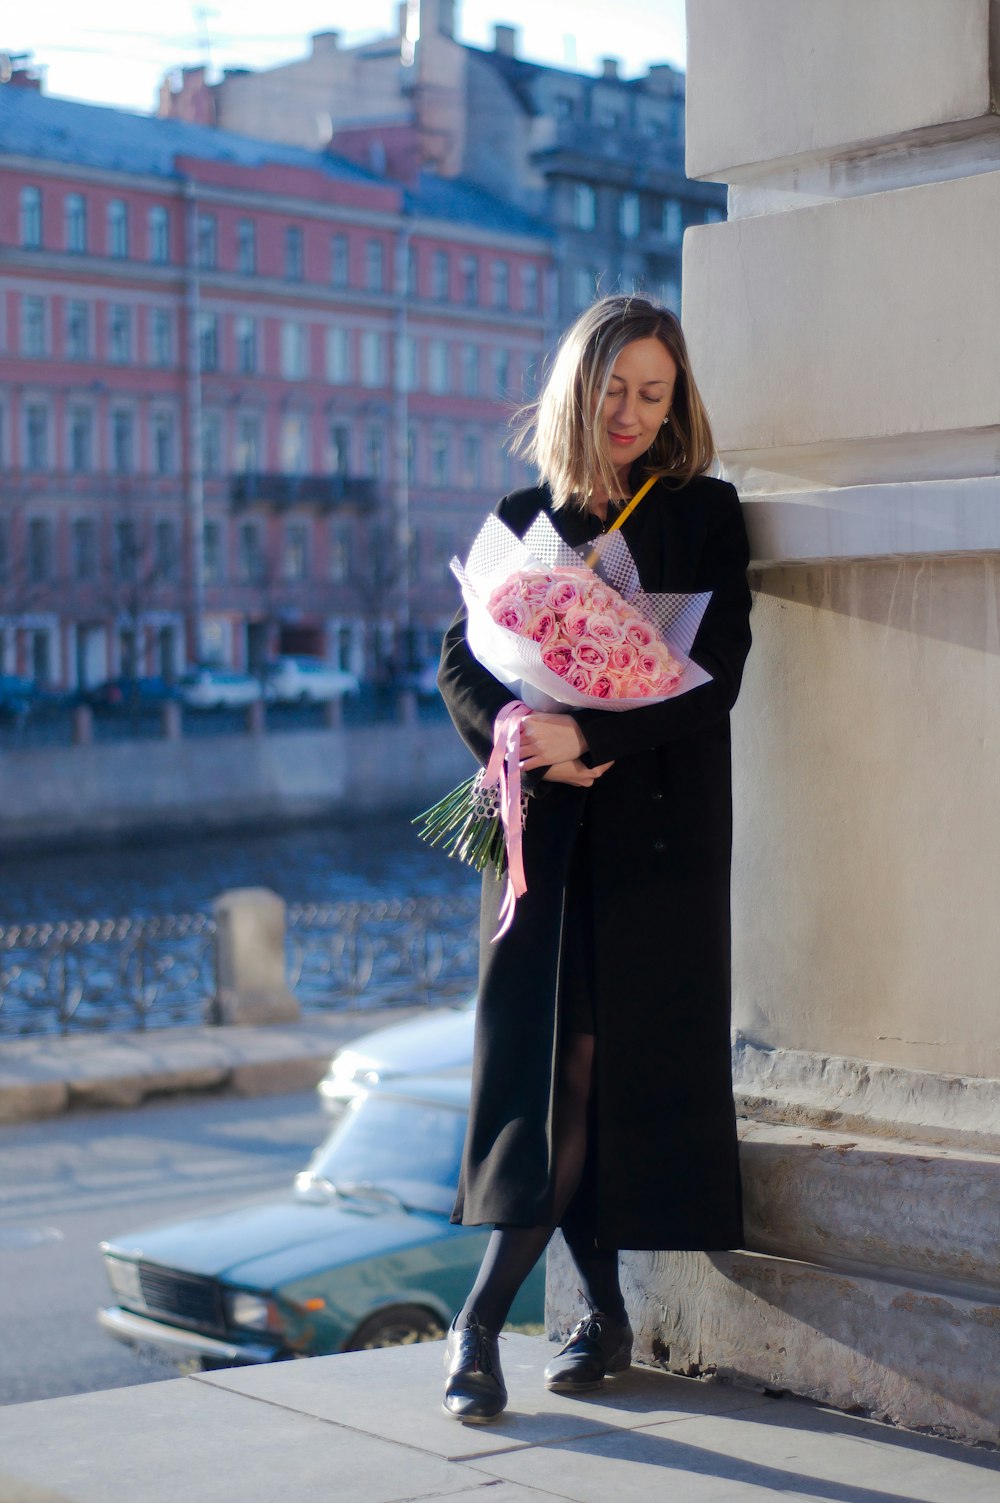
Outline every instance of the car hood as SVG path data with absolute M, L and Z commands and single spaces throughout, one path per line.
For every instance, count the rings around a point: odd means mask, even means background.
M 410 1212 L 374 1201 L 335 1201 L 329 1204 L 305 1203 L 290 1198 L 254 1204 L 125 1234 L 109 1241 L 108 1251 L 186 1272 L 266 1290 L 313 1272 L 395 1251 L 445 1235 L 451 1230 L 445 1217 L 419 1212 Z

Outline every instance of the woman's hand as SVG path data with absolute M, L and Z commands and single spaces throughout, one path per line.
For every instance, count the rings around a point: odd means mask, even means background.
M 574 762 L 587 750 L 587 742 L 573 716 L 540 712 L 532 712 L 522 723 L 520 729 L 521 760 L 520 765 L 524 772 L 539 767 Z M 568 779 L 552 779 L 559 782 Z
M 608 762 L 596 767 L 588 767 L 581 760 L 576 759 L 562 762 L 549 766 L 542 780 L 569 784 L 573 786 L 588 788 L 612 766 L 614 762 Z

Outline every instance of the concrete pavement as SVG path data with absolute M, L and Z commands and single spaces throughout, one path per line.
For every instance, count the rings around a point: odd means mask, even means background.
M 559 1498 L 574 1503 L 757 1503 L 778 1498 L 792 1503 L 993 1503 L 1000 1494 L 1000 1455 L 908 1433 L 798 1401 L 636 1367 L 601 1391 L 576 1399 L 546 1393 L 540 1375 L 551 1349 L 544 1340 L 511 1335 L 501 1348 L 511 1407 L 494 1426 L 462 1426 L 441 1413 L 442 1343 L 436 1343 L 231 1371 L 10 1407 L 0 1412 L 0 1503 L 106 1503 L 111 1497 L 165 1503 L 187 1496 L 201 1503 L 272 1503 L 283 1496 L 305 1503 L 398 1503 L 445 1498 L 457 1503 L 542 1503 Z
M 54 1116 L 74 1108 L 135 1107 L 148 1097 L 190 1091 L 227 1091 L 242 1095 L 265 1095 L 308 1089 L 318 1083 L 334 1050 L 359 1034 L 419 1013 L 421 1008 L 379 1008 L 313 1016 L 288 1025 L 194 1027 L 128 1032 L 81 1033 L 64 1036 L 42 1035 L 0 1042 L 0 1124 Z

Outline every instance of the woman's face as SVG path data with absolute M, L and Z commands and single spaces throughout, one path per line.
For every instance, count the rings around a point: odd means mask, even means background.
M 616 470 L 625 471 L 650 448 L 670 409 L 677 375 L 677 364 L 657 337 L 646 337 L 627 344 L 616 359 L 600 418 L 609 455 Z

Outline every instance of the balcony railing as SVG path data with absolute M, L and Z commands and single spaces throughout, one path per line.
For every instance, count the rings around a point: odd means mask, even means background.
M 237 510 L 252 504 L 264 504 L 279 509 L 305 505 L 328 510 L 347 504 L 359 505 L 367 509 L 374 509 L 378 496 L 377 482 L 373 478 L 348 475 L 297 475 L 245 472 L 230 476 L 229 497 L 233 509 Z

